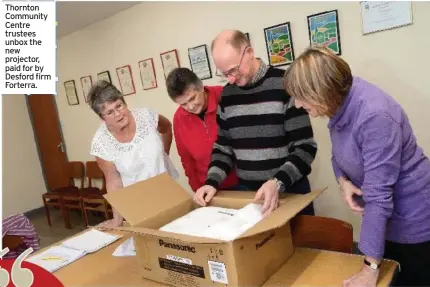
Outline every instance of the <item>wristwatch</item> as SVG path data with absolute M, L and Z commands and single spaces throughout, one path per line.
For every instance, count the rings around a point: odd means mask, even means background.
M 364 259 L 364 263 L 372 269 L 374 270 L 378 270 L 379 269 L 381 264 L 378 264 L 367 261 L 369 260 Z
M 272 178 L 272 180 L 276 183 L 278 188 L 278 192 L 283 192 L 285 191 L 285 187 L 284 183 L 276 178 Z

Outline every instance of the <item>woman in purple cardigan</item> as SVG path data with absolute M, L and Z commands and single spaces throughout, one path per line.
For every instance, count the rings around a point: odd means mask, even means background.
M 358 77 L 352 76 L 350 68 L 346 62 L 326 48 L 310 48 L 295 60 L 285 75 L 285 89 L 295 100 L 296 107 L 303 107 L 313 117 L 329 117 L 328 125 L 332 144 L 332 166 L 345 200 L 353 211 L 362 213 L 362 222 L 359 248 L 365 256 L 363 267 L 358 273 L 344 282 L 344 286 L 376 286 L 379 273 L 379 265 L 382 258 L 392 259 L 400 263 L 401 269 L 395 284 L 399 286 L 430 286 L 430 161 L 418 145 L 408 118 L 401 106 L 390 96 L 376 86 Z

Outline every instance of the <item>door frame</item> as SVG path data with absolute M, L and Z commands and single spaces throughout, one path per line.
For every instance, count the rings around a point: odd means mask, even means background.
M 35 129 L 34 121 L 29 102 L 28 97 L 30 97 L 33 95 L 24 95 L 25 97 L 26 104 L 29 117 L 33 133 L 33 135 L 36 147 L 40 165 L 42 170 L 42 173 L 47 192 L 51 191 L 50 190 L 46 177 L 46 174 L 44 166 L 42 160 L 42 158 L 38 141 L 36 134 Z M 54 102 L 54 107 L 58 120 L 58 124 L 60 132 L 61 139 L 63 144 L 64 152 L 67 161 L 69 161 L 69 159 L 67 151 L 67 146 L 65 142 L 60 117 L 58 112 L 58 108 L 56 99 L 54 97 L 59 96 L 57 95 L 53 95 L 52 93 L 52 99 Z

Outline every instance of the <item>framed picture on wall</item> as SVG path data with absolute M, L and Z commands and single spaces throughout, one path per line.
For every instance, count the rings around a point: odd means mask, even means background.
M 412 1 L 360 1 L 361 15 L 362 33 L 363 35 L 397 28 L 413 24 L 413 16 Z
M 277 66 L 290 65 L 295 59 L 292 39 L 290 25 L 290 21 L 285 23 L 279 24 L 274 26 L 268 27 L 264 29 L 266 48 L 270 65 Z
M 147 90 L 152 89 L 157 87 L 157 83 L 154 65 L 153 58 L 150 58 L 143 60 L 138 63 L 143 90 Z
M 200 80 L 203 80 L 212 78 L 212 74 L 207 50 L 207 46 L 205 44 L 191 48 L 188 49 L 188 54 L 192 71 L 198 76 Z
M 311 47 L 320 46 L 324 46 L 328 48 L 336 54 L 341 56 L 341 47 L 339 29 L 338 14 L 338 10 L 333 10 L 307 16 L 309 38 Z
M 72 80 L 64 82 L 64 85 L 66 93 L 66 97 L 69 105 L 79 105 L 79 100 L 77 94 L 77 92 L 74 80 Z
M 110 73 L 109 71 L 104 71 L 102 72 L 101 72 L 97 74 L 99 82 L 101 80 L 102 80 L 106 81 L 110 83 L 112 83 Z
M 160 54 L 161 59 L 165 78 L 167 78 L 168 74 L 174 69 L 180 67 L 179 59 L 178 57 L 178 53 L 176 49 L 174 49 Z
M 135 87 L 132 75 L 132 73 L 130 65 L 124 65 L 126 66 L 119 67 L 116 69 L 117 75 L 122 93 L 125 96 L 130 95 L 135 93 Z
M 92 80 L 91 76 L 85 76 L 80 78 L 82 88 L 85 101 L 86 102 L 88 102 L 88 99 L 87 99 L 89 91 L 91 90 L 92 84 Z

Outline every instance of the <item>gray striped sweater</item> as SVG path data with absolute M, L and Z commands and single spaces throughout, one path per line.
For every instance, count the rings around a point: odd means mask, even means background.
M 311 172 L 311 166 L 317 151 L 317 145 L 313 138 L 313 132 L 309 116 L 305 110 L 296 108 L 293 99 L 287 95 L 283 87 L 283 80 L 284 70 L 269 66 L 265 73 L 254 83 L 245 87 L 227 84 L 223 90 L 217 112 L 217 119 L 219 131 L 217 140 L 214 144 L 206 182 L 207 184 L 217 188 L 234 166 L 241 184 L 256 190 L 266 181 L 274 177 L 283 182 L 287 188 Z

